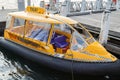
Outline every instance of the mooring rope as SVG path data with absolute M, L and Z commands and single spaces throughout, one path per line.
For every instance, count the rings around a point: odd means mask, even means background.
M 72 80 L 74 80 L 74 76 L 73 67 L 73 54 L 71 54 L 72 58 L 71 64 L 71 68 Z

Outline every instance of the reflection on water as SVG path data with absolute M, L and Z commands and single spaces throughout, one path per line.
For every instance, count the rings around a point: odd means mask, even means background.
M 4 56 L 2 52 L 0 52 L 0 80 L 4 80 L 2 79 L 7 80 L 11 80 L 15 79 L 16 80 L 16 79 L 23 80 L 31 80 L 33 79 L 29 76 L 27 75 L 29 75 L 31 71 L 27 66 L 28 65 L 20 66 L 22 65 L 18 62 L 13 61 L 9 60 L 6 58 Z
M 22 58 L 19 56 L 13 54 L 13 52 L 5 50 L 4 49 L 0 47 L 0 80 L 72 80 L 72 76 L 71 73 L 67 74 L 69 73 L 64 73 L 57 71 L 49 69 L 37 64 Z M 92 76 L 94 77 L 89 76 L 88 78 L 88 76 L 84 76 L 78 75 L 73 74 L 74 80 L 109 80 L 113 79 L 109 76 L 98 76 L 100 77 L 96 76 Z M 114 77 L 114 80 L 120 80 L 120 79 L 116 79 L 119 77 Z
M 5 50 L 4 49 L 0 47 L 0 80 L 65 80 L 63 79 L 71 80 L 71 73 L 70 75 L 68 74 L 59 73 L 59 72 L 48 69 L 41 66 L 36 63 L 31 62 L 18 56 L 13 54 L 12 52 Z

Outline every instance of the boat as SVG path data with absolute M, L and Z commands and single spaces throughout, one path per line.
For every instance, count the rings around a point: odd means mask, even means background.
M 41 65 L 60 71 L 69 73 L 72 69 L 73 74 L 93 75 L 117 75 L 120 70 L 120 60 L 115 56 L 109 52 L 97 41 L 96 41 L 85 27 L 78 22 L 67 17 L 61 16 L 57 14 L 51 14 L 47 12 L 44 8 L 28 6 L 25 11 L 15 12 L 9 13 L 8 16 L 7 24 L 6 28 L 4 32 L 4 37 L 0 37 L 0 46 L 4 48 L 14 52 L 18 55 L 26 59 L 36 62 Z

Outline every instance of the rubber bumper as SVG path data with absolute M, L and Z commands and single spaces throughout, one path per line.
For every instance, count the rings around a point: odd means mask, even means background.
M 120 62 L 119 58 L 116 62 L 111 62 L 107 63 L 103 62 L 85 62 L 73 61 L 64 59 L 51 56 L 49 56 L 45 54 L 43 54 L 39 52 L 37 52 L 22 46 L 12 42 L 4 39 L 5 38 L 0 38 L 0 46 L 4 48 L 5 49 L 12 51 L 16 54 L 26 59 L 30 60 L 34 62 L 36 62 L 41 65 L 43 65 L 50 68 L 60 71 L 64 72 L 71 73 L 72 70 L 74 74 L 90 75 L 120 75 Z M 11 55 L 13 54 L 11 53 L 10 53 Z

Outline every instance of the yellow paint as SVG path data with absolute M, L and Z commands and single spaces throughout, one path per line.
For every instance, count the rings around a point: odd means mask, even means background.
M 78 61 L 92 62 L 92 61 L 96 62 L 94 61 L 102 61 L 103 59 L 93 56 L 88 55 L 81 52 L 80 54 L 80 52 L 72 51 L 68 50 L 67 54 L 66 54 L 65 58 L 70 59 L 72 58 Z
M 101 44 L 96 41 L 97 42 L 95 42 L 91 44 L 86 48 L 84 50 L 92 54 L 96 54 L 100 56 L 104 56 L 103 57 L 111 59 L 112 61 L 116 61 L 118 59 L 116 57 L 112 57 L 114 56 L 108 52 Z
M 62 55 L 63 52 L 61 48 L 57 48 L 56 51 L 57 53 L 61 53 Z

